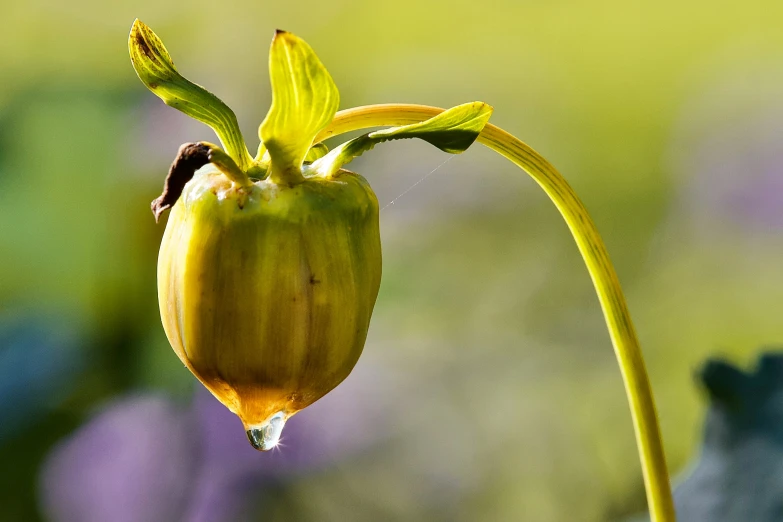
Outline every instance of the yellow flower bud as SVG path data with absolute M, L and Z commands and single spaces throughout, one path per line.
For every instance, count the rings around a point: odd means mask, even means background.
M 158 268 L 159 303 L 167 337 L 180 359 L 217 398 L 241 418 L 254 443 L 262 449 L 275 445 L 279 431 L 268 428 L 271 420 L 282 429 L 282 421 L 323 396 L 348 376 L 361 354 L 380 283 L 381 261 L 377 198 L 362 176 L 342 170 L 333 177 L 312 176 L 289 188 L 264 179 L 242 188 L 209 164 L 200 170 L 187 185 L 171 212 L 161 247 Z

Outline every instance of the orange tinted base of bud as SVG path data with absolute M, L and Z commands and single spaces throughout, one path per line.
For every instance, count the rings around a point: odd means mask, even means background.
M 258 425 L 264 423 L 271 417 L 281 412 L 288 418 L 313 403 L 327 393 L 329 389 L 318 392 L 265 387 L 257 385 L 236 386 L 232 387 L 220 379 L 200 376 L 194 371 L 198 378 L 212 394 L 231 411 L 239 417 L 245 427 Z

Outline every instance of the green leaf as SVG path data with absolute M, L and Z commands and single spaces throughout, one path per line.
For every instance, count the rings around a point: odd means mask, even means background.
M 342 144 L 311 165 L 311 170 L 322 176 L 332 176 L 343 166 L 379 143 L 392 140 L 416 138 L 421 139 L 448 153 L 459 154 L 469 148 L 481 132 L 492 114 L 493 108 L 484 102 L 473 102 L 451 108 L 432 118 L 419 123 L 381 130 L 366 134 Z
M 330 75 L 308 44 L 293 34 L 278 30 L 272 42 L 269 65 L 273 99 L 271 108 L 259 130 L 260 136 L 271 157 L 271 177 L 277 181 L 293 183 L 302 179 L 301 169 L 305 157 L 316 135 L 332 121 L 339 105 L 339 93 Z
M 240 168 L 245 170 L 250 167 L 252 160 L 242 137 L 235 113 L 212 93 L 181 76 L 175 67 L 171 58 L 161 40 L 147 25 L 137 19 L 132 26 L 129 38 L 129 48 L 132 64 L 139 78 L 148 88 L 168 105 L 177 109 L 189 116 L 210 126 L 217 134 L 223 147 Z

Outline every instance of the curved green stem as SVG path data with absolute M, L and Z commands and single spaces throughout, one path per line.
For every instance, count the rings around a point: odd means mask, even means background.
M 675 522 L 675 516 L 668 474 L 653 396 L 639 344 L 619 281 L 600 236 L 586 209 L 562 175 L 540 155 L 523 142 L 494 125 L 487 124 L 477 140 L 510 160 L 533 177 L 557 207 L 570 229 L 589 272 L 599 299 L 623 378 L 633 420 L 652 522 Z M 338 112 L 331 124 L 318 135 L 316 142 L 347 132 L 373 127 L 411 124 L 430 118 L 442 112 L 441 108 L 403 104 L 390 104 L 359 107 Z

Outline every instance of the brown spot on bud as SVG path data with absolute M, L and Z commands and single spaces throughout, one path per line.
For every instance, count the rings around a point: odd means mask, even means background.
M 162 195 L 152 201 L 151 208 L 157 222 L 164 211 L 174 205 L 182 193 L 186 183 L 191 180 L 195 172 L 208 163 L 211 149 L 206 143 L 188 143 L 181 146 L 175 159 L 170 168 L 166 178 Z

